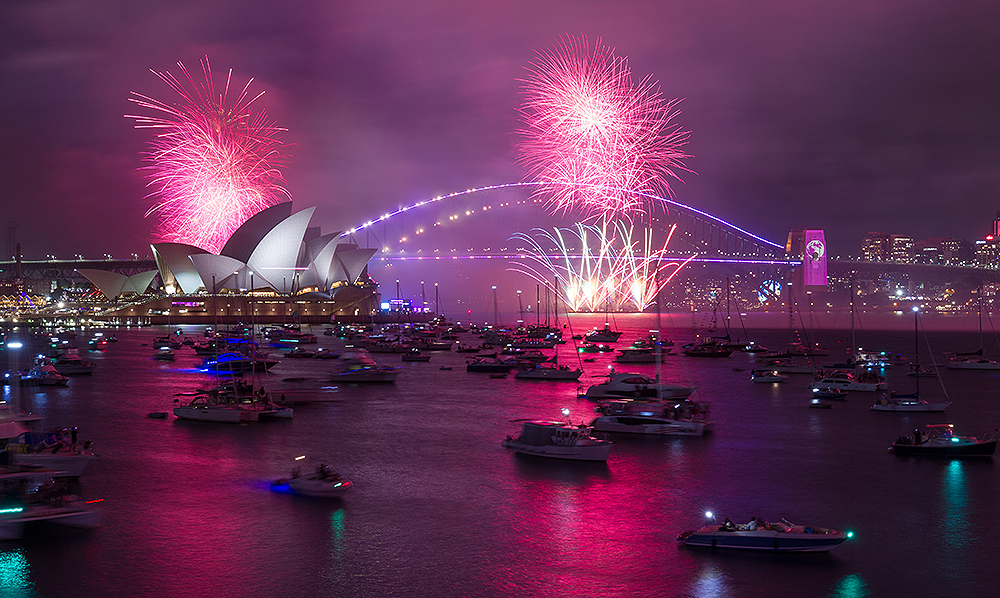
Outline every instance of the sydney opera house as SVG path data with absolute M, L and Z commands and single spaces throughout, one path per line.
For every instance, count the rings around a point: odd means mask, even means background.
M 330 321 L 331 316 L 365 317 L 374 314 L 379 304 L 376 285 L 367 274 L 368 261 L 376 251 L 345 242 L 340 231 L 323 235 L 318 228 L 308 227 L 315 206 L 292 214 L 292 202 L 283 202 L 257 213 L 235 231 L 217 256 L 194 246 L 177 243 L 156 243 L 151 246 L 158 269 L 129 276 L 102 270 L 79 270 L 110 300 L 135 292 L 134 300 L 118 304 L 109 315 L 124 318 L 150 317 L 155 320 L 171 317 L 190 319 L 216 318 L 220 315 L 249 315 L 249 310 L 262 319 L 283 318 L 293 314 L 304 321 Z M 152 298 L 144 293 L 158 275 L 161 292 Z

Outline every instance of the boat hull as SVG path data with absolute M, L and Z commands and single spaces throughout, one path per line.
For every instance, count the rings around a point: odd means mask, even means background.
M 515 379 L 542 380 L 571 381 L 577 381 L 582 374 L 582 370 L 537 369 L 532 370 L 520 370 L 515 375 Z
M 916 404 L 908 403 L 897 404 L 889 403 L 885 404 L 879 403 L 874 404 L 871 408 L 872 411 L 879 411 L 888 412 L 892 411 L 913 412 L 943 412 L 951 404 L 950 402 L 942 403 L 930 403 L 925 402 Z
M 609 388 L 605 385 L 594 385 L 587 389 L 586 398 L 594 400 L 635 399 L 653 399 L 676 400 L 689 398 L 694 389 L 680 386 L 663 386 L 659 393 L 655 386 L 640 386 L 633 389 L 623 388 Z
M 706 531 L 704 527 L 702 530 L 682 533 L 678 539 L 688 545 L 715 548 L 724 548 L 744 550 L 790 552 L 828 552 L 848 540 L 846 533 L 830 530 L 825 533 L 799 533 L 764 530 L 750 531 Z
M 894 443 L 889 450 L 897 455 L 906 456 L 919 456 L 953 458 L 983 457 L 990 458 L 995 453 L 997 440 L 965 444 L 961 444 L 954 446 L 931 446 Z
M 514 450 L 516 453 L 556 459 L 582 461 L 591 461 L 606 462 L 609 456 L 611 444 L 607 443 L 580 445 L 546 445 L 538 446 L 530 445 L 514 440 L 503 440 L 500 445 Z
M 711 427 L 711 423 L 673 420 L 651 417 L 644 417 L 632 415 L 610 416 L 598 416 L 590 424 L 596 431 L 607 432 L 667 436 L 703 436 Z
M 86 467 L 96 456 L 90 452 L 75 454 L 66 452 L 52 453 L 47 451 L 32 453 L 10 453 L 13 463 L 21 465 L 27 465 L 46 468 L 53 471 L 52 477 L 79 478 L 83 473 Z

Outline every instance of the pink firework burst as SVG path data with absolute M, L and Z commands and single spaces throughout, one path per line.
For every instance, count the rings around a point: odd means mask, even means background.
M 150 195 L 157 200 L 145 215 L 157 215 L 159 220 L 153 236 L 155 240 L 190 244 L 217 254 L 235 230 L 251 216 L 268 207 L 289 199 L 280 170 L 285 160 L 278 134 L 284 130 L 268 119 L 263 109 L 253 114 L 251 106 L 264 92 L 252 97 L 248 95 L 251 78 L 234 99 L 230 97 L 231 69 L 221 92 L 216 91 L 207 56 L 201 63 L 205 81 L 197 84 L 184 65 L 178 62 L 184 82 L 168 72 L 151 71 L 181 97 L 180 103 L 165 103 L 132 91 L 129 101 L 158 112 L 158 116 L 125 115 L 135 121 L 135 127 L 155 129 L 157 133 L 145 158 L 148 162 Z
M 669 180 L 680 180 L 676 170 L 688 171 L 682 160 L 689 157 L 682 149 L 691 134 L 673 122 L 679 100 L 664 100 L 657 84 L 647 77 L 635 83 L 626 59 L 615 56 L 614 50 L 597 42 L 592 53 L 586 39 L 567 38 L 553 50 L 540 52 L 537 60 L 529 66 L 523 89 L 524 101 L 520 111 L 526 127 L 520 133 L 519 162 L 527 168 L 529 180 L 547 184 L 538 189 L 553 212 L 579 209 L 588 217 L 621 215 L 630 219 L 646 213 L 641 193 L 673 196 Z

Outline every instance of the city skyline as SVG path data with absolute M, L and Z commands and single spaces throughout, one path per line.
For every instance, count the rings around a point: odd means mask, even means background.
M 689 167 L 696 172 L 674 187 L 678 199 L 780 243 L 791 229 L 811 227 L 827 229 L 832 253 L 850 254 L 870 230 L 904 231 L 916 238 L 939 236 L 974 239 L 985 235 L 996 209 L 998 121 L 991 112 L 998 94 L 999 58 L 990 48 L 1000 12 L 986 2 L 868 5 L 774 4 L 744 13 L 720 2 L 690 7 L 639 2 L 613 11 L 600 5 L 550 4 L 541 15 L 533 5 L 505 1 L 486 11 L 440 1 L 417 7 L 387 2 L 346 9 L 299 3 L 274 12 L 262 7 L 211 6 L 157 7 L 126 14 L 99 5 L 84 11 L 23 3 L 7 7 L 0 120 L 9 142 L 4 152 L 5 228 L 15 223 L 26 257 L 145 253 L 154 221 L 142 218 L 151 205 L 141 167 L 147 138 L 121 116 L 129 112 L 128 94 L 164 91 L 150 69 L 162 71 L 209 56 L 218 71 L 233 69 L 239 87 L 253 76 L 261 104 L 281 127 L 291 148 L 286 183 L 297 210 L 316 205 L 318 223 L 329 231 L 347 228 L 407 204 L 470 187 L 520 181 L 526 174 L 516 163 L 515 136 L 526 64 L 564 35 L 587 35 L 627 57 L 635 76 L 658 79 L 664 96 L 682 98 L 678 123 L 691 132 Z

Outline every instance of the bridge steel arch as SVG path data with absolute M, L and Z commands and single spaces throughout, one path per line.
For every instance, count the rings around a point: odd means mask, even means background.
M 692 249 L 702 255 L 752 258 L 776 261 L 788 261 L 789 266 L 797 265 L 799 261 L 789 261 L 785 255 L 785 249 L 783 245 L 770 241 L 706 212 L 671 199 L 644 192 L 579 183 L 561 182 L 518 182 L 484 186 L 455 192 L 419 202 L 382 215 L 343 232 L 341 237 L 347 237 L 406 212 L 431 204 L 462 196 L 491 191 L 521 188 L 527 189 L 548 186 L 558 186 L 587 187 L 634 194 L 645 198 L 664 207 L 671 222 L 676 222 L 687 237 L 686 241 Z

